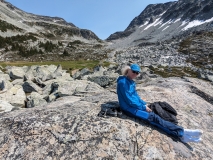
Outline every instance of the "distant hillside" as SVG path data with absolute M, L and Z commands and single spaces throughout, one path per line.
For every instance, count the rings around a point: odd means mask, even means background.
M 1 0 L 0 3 L 0 61 L 17 60 L 26 60 L 30 61 L 49 60 L 56 60 L 64 59 L 62 60 L 85 59 L 101 59 L 105 56 L 106 52 L 103 48 L 105 44 L 91 31 L 86 29 L 81 29 L 75 26 L 74 24 L 66 22 L 64 19 L 57 17 L 40 16 L 33 14 L 24 12 L 11 4 L 3 0 Z M 100 51 L 96 53 L 97 47 Z

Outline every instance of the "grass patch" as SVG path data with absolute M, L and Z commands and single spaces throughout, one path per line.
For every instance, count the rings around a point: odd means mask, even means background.
M 180 41 L 179 47 L 180 45 L 179 52 L 182 52 L 186 54 L 187 52 L 186 53 L 187 50 L 185 49 L 189 49 L 190 45 L 191 45 L 192 41 L 190 38 L 186 38 L 186 39 L 181 42 Z
M 185 67 L 171 67 L 165 66 L 167 67 L 160 66 L 162 67 L 154 68 L 150 68 L 153 72 L 154 70 L 154 73 L 159 75 L 163 77 L 163 78 L 172 77 L 179 77 L 188 76 L 196 78 L 198 75 L 198 74 L 190 69 L 191 68 Z
M 69 73 L 73 70 L 77 69 L 81 69 L 85 68 L 92 69 L 96 66 L 99 65 L 107 67 L 111 64 L 108 62 L 92 61 L 80 60 L 78 61 L 64 61 L 56 62 L 52 61 L 40 62 L 26 62 L 22 61 L 14 62 L 0 62 L 0 66 L 4 67 L 9 66 L 16 66 L 20 67 L 24 66 L 41 65 L 61 65 L 63 69 L 68 71 Z
M 109 62 L 103 61 L 105 62 L 100 61 L 102 62 L 99 62 L 99 66 L 100 65 L 104 67 L 108 67 L 111 63 Z
M 185 39 L 181 42 L 179 43 L 179 47 L 178 52 L 189 55 L 186 61 L 189 63 L 191 63 L 195 66 L 201 68 L 206 67 L 204 66 L 213 64 L 213 49 L 212 45 L 213 37 L 213 33 L 212 31 L 208 32 L 200 31 L 196 31 L 198 32 L 195 32 L 190 36 Z

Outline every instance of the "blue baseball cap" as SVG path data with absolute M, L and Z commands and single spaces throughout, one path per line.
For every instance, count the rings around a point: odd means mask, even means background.
M 132 64 L 130 67 L 132 71 L 140 72 L 141 71 L 139 65 L 135 64 Z

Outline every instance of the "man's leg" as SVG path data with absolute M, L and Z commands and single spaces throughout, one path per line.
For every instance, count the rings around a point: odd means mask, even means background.
M 152 125 L 154 125 L 163 130 L 167 133 L 177 137 L 182 137 L 184 133 L 183 132 L 183 128 L 168 121 L 166 121 L 156 114 L 152 112 L 150 113 L 149 113 L 145 111 L 138 110 L 136 113 L 136 115 L 137 117 L 142 119 L 145 120 L 149 121 Z
M 135 116 L 139 118 L 147 121 L 151 123 L 150 124 L 154 125 L 161 129 L 167 133 L 176 137 L 180 138 L 181 141 L 185 143 L 190 142 L 199 142 L 202 140 L 201 136 L 203 132 L 201 131 L 203 130 L 195 129 L 196 130 L 188 129 L 183 129 L 183 127 L 176 125 L 168 121 L 166 121 L 156 114 L 152 112 L 150 113 L 149 113 L 145 111 L 137 110 L 135 114 Z

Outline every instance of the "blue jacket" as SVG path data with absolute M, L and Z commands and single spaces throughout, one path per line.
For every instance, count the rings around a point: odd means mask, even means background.
M 120 76 L 117 80 L 117 93 L 120 106 L 122 110 L 129 112 L 135 115 L 138 109 L 139 110 L 145 111 L 146 109 L 146 102 L 141 99 L 137 93 L 136 88 L 135 82 L 134 81 L 130 79 L 125 76 Z

